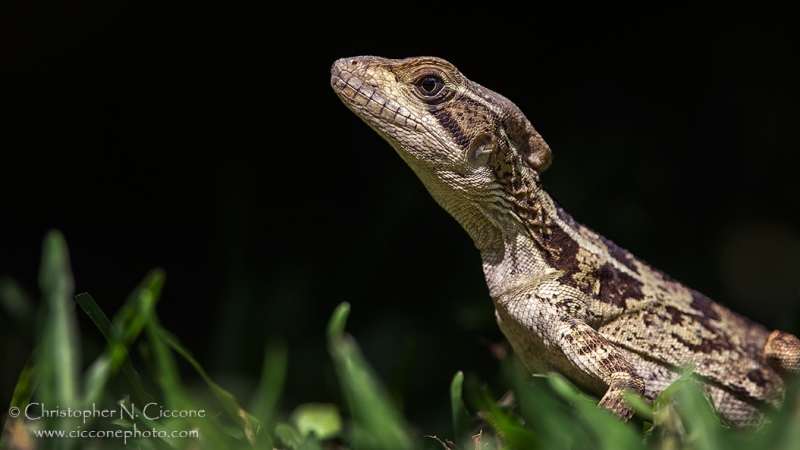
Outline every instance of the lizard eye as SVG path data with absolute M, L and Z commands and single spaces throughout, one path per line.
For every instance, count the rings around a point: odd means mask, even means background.
M 423 98 L 430 99 L 436 96 L 441 93 L 445 86 L 443 80 L 436 76 L 427 76 L 422 78 L 415 84 L 418 91 Z

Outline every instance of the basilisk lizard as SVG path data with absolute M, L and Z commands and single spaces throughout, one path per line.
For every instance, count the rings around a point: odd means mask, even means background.
M 344 104 L 386 140 L 419 177 L 435 200 L 464 227 L 481 253 L 484 272 L 500 328 L 526 367 L 533 372 L 558 371 L 586 390 L 602 397 L 598 405 L 625 419 L 633 415 L 622 394 L 629 389 L 652 401 L 677 377 L 682 368 L 693 365 L 720 414 L 735 426 L 762 424 L 764 410 L 780 405 L 784 391 L 783 375 L 800 371 L 800 339 L 786 332 L 770 331 L 674 280 L 573 219 L 543 189 L 539 176 L 551 163 L 551 149 L 518 108 L 510 100 L 467 79 L 451 64 L 439 58 L 423 57 L 398 60 L 365 56 L 341 59 L 333 63 L 331 85 Z

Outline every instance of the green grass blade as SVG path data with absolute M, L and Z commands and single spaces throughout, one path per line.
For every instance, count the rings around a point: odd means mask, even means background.
M 149 349 L 153 365 L 153 370 L 157 383 L 160 387 L 165 397 L 167 403 L 173 407 L 185 406 L 184 398 L 186 397 L 175 359 L 169 350 L 169 346 L 163 337 L 162 329 L 156 317 L 154 311 L 145 328 L 146 335 L 150 344 Z
M 581 443 L 586 442 L 588 438 L 584 429 L 576 425 L 572 410 L 556 397 L 549 385 L 549 375 L 531 376 L 530 371 L 525 368 L 517 357 L 507 358 L 502 367 L 506 377 L 512 385 L 519 412 L 524 419 L 527 428 L 532 430 L 541 448 L 582 448 Z
M 29 403 L 37 384 L 37 368 L 35 362 L 37 359 L 35 351 L 28 360 L 19 377 L 12 396 L 11 406 L 16 406 L 23 410 Z
M 388 394 L 362 356 L 355 341 L 347 334 L 334 334 L 329 343 L 329 349 L 342 388 L 350 406 L 350 411 L 354 419 L 355 448 L 406 449 L 416 448 L 406 429 L 401 415 L 391 402 Z
M 800 439 L 800 378 L 796 375 L 789 381 L 789 387 L 786 392 L 786 401 L 783 406 L 783 410 L 778 412 L 771 429 L 771 442 L 760 448 L 791 449 L 795 449 L 799 447 Z
M 720 425 L 720 421 L 708 400 L 705 397 L 698 384 L 690 379 L 682 382 L 676 396 L 681 407 L 681 411 L 685 417 L 685 421 L 689 426 L 689 432 L 685 441 L 695 444 L 695 448 L 707 450 L 719 450 L 729 447 L 723 441 L 722 433 L 723 429 Z
M 634 392 L 629 390 L 624 392 L 624 398 L 625 400 L 633 410 L 638 417 L 650 423 L 653 423 L 653 410 L 652 406 L 645 398 Z
M 165 272 L 161 269 L 157 268 L 150 271 L 136 288 L 131 292 L 122 308 L 115 315 L 113 322 L 114 327 L 119 334 L 119 340 L 127 348 L 140 334 L 150 318 L 159 300 L 165 280 Z
M 275 426 L 275 436 L 288 448 L 294 450 L 299 449 L 303 443 L 304 439 L 298 430 L 289 424 L 281 422 Z
M 24 412 L 31 399 L 37 383 L 37 372 L 35 362 L 37 359 L 35 351 L 28 360 L 19 377 L 13 393 L 9 409 L 10 412 L 12 406 L 23 412 L 15 419 L 7 416 L 0 439 L 0 448 L 12 434 L 11 427 L 19 427 L 21 430 L 21 425 L 15 423 L 16 421 L 23 422 L 24 416 Z
M 114 343 L 114 335 L 115 331 L 107 317 L 88 293 L 81 293 L 76 296 L 75 299 L 78 304 L 93 322 L 109 344 Z
M 104 384 L 109 374 L 114 372 L 118 366 L 122 370 L 139 400 L 143 404 L 151 403 L 154 399 L 145 389 L 138 374 L 134 368 L 125 345 L 115 340 L 117 332 L 107 317 L 88 293 L 83 293 L 76 296 L 76 300 L 104 336 L 109 346 L 110 360 L 103 363 L 97 362 L 98 366 L 90 371 L 91 381 L 88 375 L 86 379 L 87 392 L 85 396 L 85 404 L 90 404 L 96 396 L 100 396 L 99 392 L 91 393 L 87 391 L 102 382 Z M 106 371 L 104 376 L 101 370 Z
M 7 313 L 13 321 L 21 326 L 24 331 L 32 331 L 35 319 L 35 313 L 36 309 L 34 301 L 28 293 L 17 283 L 9 277 L 4 276 L 0 278 L 0 305 Z
M 481 418 L 488 423 L 507 446 L 501 448 L 520 449 L 559 448 L 543 446 L 543 442 L 540 436 L 523 425 L 523 420 L 514 412 L 499 406 L 485 387 L 480 385 L 474 377 L 470 377 L 467 381 L 467 391 L 471 400 L 479 410 Z
M 202 367 L 194 358 L 189 351 L 182 346 L 175 337 L 165 330 L 161 328 L 160 333 L 163 340 L 166 344 L 190 363 L 206 383 L 223 408 L 233 421 L 239 425 L 250 443 L 255 445 L 257 441 L 266 448 L 272 448 L 271 438 L 266 430 L 259 430 L 260 423 L 256 417 L 246 412 L 238 403 L 235 397 L 230 393 L 217 384 L 210 378 Z
M 454 437 L 461 447 L 465 445 L 462 442 L 469 432 L 468 428 L 469 424 L 469 414 L 467 410 L 462 397 L 464 376 L 463 372 L 458 371 L 451 382 L 451 406 L 454 431 Z
M 166 337 L 168 333 L 162 328 L 154 311 L 152 311 L 151 315 L 145 326 L 145 331 L 150 345 L 149 349 L 156 381 L 164 395 L 167 408 L 174 410 L 195 410 L 202 409 L 183 386 L 175 359 L 169 349 L 170 345 Z M 181 422 L 191 424 L 202 432 L 201 439 L 208 448 L 232 448 L 231 439 L 223 434 L 216 422 L 207 417 L 202 419 L 196 418 L 187 419 Z
M 39 277 L 39 282 L 47 312 L 38 353 L 39 358 L 38 365 L 40 375 L 39 398 L 42 402 L 57 405 L 63 408 L 79 408 L 79 369 L 81 362 L 81 356 L 79 352 L 77 325 L 72 299 L 73 293 L 73 281 L 69 263 L 69 256 L 66 243 L 61 233 L 57 231 L 50 231 L 45 237 L 43 246 L 42 259 Z M 72 429 L 80 423 L 74 418 L 63 418 L 56 423 L 60 428 Z M 68 448 L 76 444 L 76 440 L 60 439 L 54 445 L 61 448 Z M 48 420 L 49 425 L 55 425 L 52 420 Z
M 285 344 L 271 343 L 266 346 L 260 381 L 252 400 L 249 405 L 249 409 L 260 421 L 265 426 L 271 425 L 272 418 L 282 392 L 288 368 L 288 352 Z
M 334 338 L 343 334 L 345 329 L 346 321 L 350 311 L 350 306 L 348 302 L 344 302 L 339 304 L 332 315 L 327 327 L 327 336 L 329 340 Z
M 565 379 L 559 375 L 549 375 L 548 380 L 554 391 L 575 407 L 581 422 L 591 435 L 589 440 L 582 445 L 587 449 L 589 444 L 596 448 L 611 450 L 636 449 L 642 449 L 641 439 L 633 428 L 608 412 L 599 408 L 594 401 L 590 401 Z
M 92 363 L 84 375 L 83 384 L 85 388 L 81 402 L 82 407 L 88 407 L 98 402 L 102 399 L 107 383 L 112 371 L 111 366 L 111 359 L 107 353 L 103 353 Z M 92 422 L 93 417 L 90 417 L 83 422 L 87 424 Z

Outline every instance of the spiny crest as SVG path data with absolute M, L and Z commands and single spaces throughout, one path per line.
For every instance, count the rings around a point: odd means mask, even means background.
M 530 154 L 526 154 L 525 148 L 518 138 L 517 142 L 504 131 L 501 135 L 500 144 L 493 153 L 489 163 L 497 181 L 506 193 L 516 215 L 534 229 L 542 229 L 544 226 L 541 202 L 537 201 L 538 195 L 541 190 L 538 172 L 530 161 Z M 543 140 L 541 142 L 546 146 Z

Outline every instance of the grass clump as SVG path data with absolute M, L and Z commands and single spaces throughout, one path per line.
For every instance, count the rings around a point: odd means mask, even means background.
M 457 372 L 450 384 L 452 435 L 428 436 L 408 422 L 362 354 L 355 339 L 345 332 L 349 305 L 341 304 L 333 313 L 327 329 L 328 349 L 343 397 L 342 404 L 314 403 L 297 404 L 290 412 L 277 410 L 286 375 L 287 351 L 282 345 L 266 345 L 260 382 L 246 405 L 212 380 L 186 347 L 160 324 L 156 310 L 166 276 L 161 269 L 152 270 L 132 292 L 123 306 L 110 319 L 87 292 L 74 296 L 68 250 L 63 236 L 54 230 L 44 240 L 39 281 L 42 298 L 37 315 L 35 303 L 11 280 L 0 281 L 0 303 L 12 318 L 34 334 L 36 347 L 19 376 L 8 410 L 0 446 L 11 449 L 137 448 L 142 449 L 288 449 L 305 450 L 358 449 L 615 449 L 789 449 L 800 448 L 800 395 L 795 384 L 788 389 L 783 410 L 772 416 L 772 423 L 759 431 L 730 429 L 722 422 L 688 371 L 657 399 L 654 409 L 641 399 L 630 397 L 639 418 L 626 424 L 597 407 L 597 399 L 588 398 L 557 374 L 530 376 L 514 358 L 507 358 L 500 367 L 512 393 L 500 399 L 476 378 Z M 105 339 L 105 350 L 86 365 L 80 352 L 81 335 L 77 324 L 75 304 L 89 317 Z M 188 389 L 177 367 L 182 359 L 204 383 L 205 396 Z M 135 344 L 144 367 L 135 367 L 130 355 Z M 119 378 L 125 379 L 123 393 L 111 381 Z M 44 413 L 57 405 L 59 413 Z

